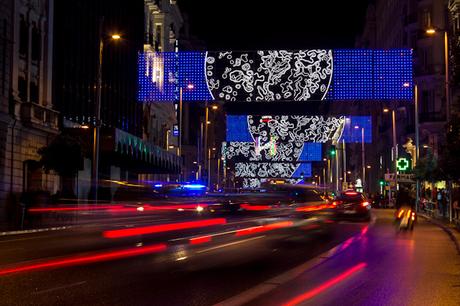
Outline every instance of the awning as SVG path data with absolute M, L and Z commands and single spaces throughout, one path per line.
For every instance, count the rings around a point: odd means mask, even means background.
M 144 140 L 132 134 L 116 128 L 101 128 L 100 135 L 100 163 L 102 163 L 118 166 L 141 173 L 166 173 L 175 174 L 180 173 L 181 165 L 181 161 L 180 157 Z M 93 129 L 71 128 L 65 128 L 64 132 L 80 139 L 84 153 L 87 157 L 92 157 Z

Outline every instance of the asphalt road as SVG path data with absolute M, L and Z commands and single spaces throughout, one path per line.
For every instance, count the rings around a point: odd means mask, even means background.
M 172 221 L 170 214 L 159 214 L 147 218 L 123 220 L 116 224 L 88 227 L 65 231 L 9 236 L 0 239 L 0 305 L 206 305 L 221 304 L 281 305 L 289 302 L 316 305 L 458 305 L 460 300 L 460 261 L 453 244 L 441 229 L 422 220 L 417 225 L 413 233 L 396 233 L 391 223 L 392 214 L 388 211 L 375 211 L 375 222 L 342 222 L 330 225 L 327 231 L 320 230 L 312 224 L 301 225 L 301 231 L 289 231 L 285 226 L 289 219 L 257 214 L 227 218 L 226 223 L 159 234 L 116 238 L 104 238 L 104 231 L 128 229 L 143 226 L 161 225 Z M 173 221 L 190 222 L 186 219 Z

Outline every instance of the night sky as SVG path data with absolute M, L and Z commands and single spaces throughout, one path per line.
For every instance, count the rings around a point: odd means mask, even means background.
M 224 50 L 228 49 L 237 50 L 277 49 L 324 48 L 340 48 L 353 47 L 356 35 L 361 32 L 364 21 L 368 0 L 319 0 L 276 1 L 244 0 L 178 0 L 181 10 L 189 16 L 190 32 L 199 39 L 205 42 L 208 50 Z

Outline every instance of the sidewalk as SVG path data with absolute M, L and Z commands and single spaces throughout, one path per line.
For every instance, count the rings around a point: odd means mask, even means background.
M 426 219 L 427 221 L 440 227 L 446 232 L 454 243 L 456 247 L 458 253 L 460 256 L 460 220 L 456 219 L 449 223 L 449 219 L 438 215 L 438 214 L 431 216 L 424 213 L 419 213 L 418 215 Z

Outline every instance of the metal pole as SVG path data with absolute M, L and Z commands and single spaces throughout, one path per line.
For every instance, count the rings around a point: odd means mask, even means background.
M 346 155 L 346 148 L 345 141 L 343 138 L 342 142 L 343 152 L 343 174 L 345 186 L 348 186 L 347 179 L 347 172 Z
M 419 121 L 418 100 L 418 87 L 416 84 L 414 87 L 414 91 L 415 119 L 415 140 L 416 144 L 415 161 L 414 165 L 415 167 L 419 160 L 419 150 L 420 146 L 419 141 Z M 418 178 L 416 181 L 416 209 L 417 213 L 419 211 L 420 191 L 420 181 Z
M 203 142 L 204 134 L 204 126 L 202 122 L 200 125 L 200 137 L 198 154 L 197 154 L 199 161 L 198 159 L 199 167 L 199 178 L 201 181 L 202 177 L 202 173 L 204 167 L 205 169 L 204 165 L 202 165 L 204 159 L 203 158 L 203 148 L 204 140 Z
M 444 31 L 444 50 L 445 70 L 445 85 L 446 105 L 446 121 L 449 122 L 450 116 L 450 101 L 449 74 L 450 76 L 449 69 L 449 54 L 448 39 L 448 35 L 447 31 Z
M 449 64 L 449 47 L 448 34 L 447 30 L 445 31 L 444 32 L 444 49 L 445 71 L 445 84 L 446 106 L 446 121 L 449 125 L 450 119 L 450 83 L 449 75 L 450 77 Z M 453 210 L 452 205 L 452 186 L 451 181 L 448 181 L 449 199 L 449 219 L 451 223 L 452 221 Z
M 336 181 L 336 192 L 340 191 L 339 190 L 339 161 L 338 152 L 336 152 L 335 159 Z
M 364 135 L 364 127 L 362 127 L 361 130 L 361 140 L 362 166 L 362 183 L 363 193 L 364 193 L 366 185 L 366 180 L 365 155 Z
M 217 180 L 216 189 L 219 190 L 220 182 L 220 163 L 221 159 L 219 158 L 217 158 Z
M 92 172 L 92 176 L 94 192 L 94 199 L 96 203 L 98 199 L 98 195 L 99 163 L 99 141 L 100 137 L 101 115 L 101 98 L 102 76 L 102 70 L 103 48 L 103 29 L 104 17 L 101 16 L 99 26 L 99 57 L 97 73 L 97 87 L 96 100 L 95 111 L 96 119 L 93 136 L 93 153 Z
M 323 167 L 323 181 L 326 194 L 327 192 L 327 188 L 326 173 L 326 169 L 327 168 Z
M 209 147 L 208 152 L 208 157 L 207 161 L 208 175 L 207 177 L 208 181 L 207 179 L 208 183 L 207 181 L 208 188 L 211 188 L 211 157 L 210 159 L 211 154 L 211 150 Z
M 209 181 L 210 171 L 208 163 L 209 156 L 208 151 L 208 129 L 209 113 L 208 104 L 206 101 L 205 106 L 205 121 L 204 126 L 205 130 L 204 141 L 204 159 L 206 171 L 206 173 L 208 177 L 208 188 L 209 186 Z
M 179 89 L 179 129 L 178 146 L 179 148 L 178 153 L 181 164 L 180 172 L 179 176 L 179 180 L 181 183 L 182 179 L 182 174 L 183 170 L 182 168 L 183 164 L 182 155 L 182 130 L 183 132 L 182 123 L 182 106 L 183 94 L 183 90 L 181 86 Z
M 394 169 L 394 176 L 395 188 L 395 192 L 397 189 L 397 168 L 398 150 L 397 145 L 396 126 L 396 113 L 394 109 L 392 111 L 392 131 L 393 141 L 394 159 L 393 163 Z M 390 185 L 390 191 L 391 189 L 391 183 Z

